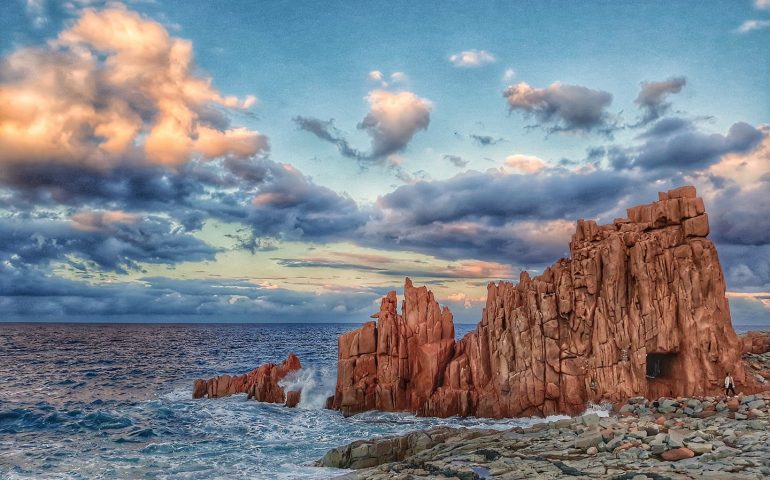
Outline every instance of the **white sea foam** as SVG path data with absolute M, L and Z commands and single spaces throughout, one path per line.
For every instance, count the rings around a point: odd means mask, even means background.
M 278 383 L 286 391 L 292 391 L 301 390 L 299 408 L 316 410 L 324 408 L 327 399 L 334 391 L 336 379 L 336 375 L 327 367 L 316 369 L 312 367 L 306 367 L 290 373 Z

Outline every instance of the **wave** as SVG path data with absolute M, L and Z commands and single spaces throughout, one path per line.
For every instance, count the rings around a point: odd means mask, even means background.
M 300 402 L 296 407 L 306 409 L 319 410 L 324 408 L 328 397 L 333 394 L 336 383 L 336 375 L 329 367 L 322 367 L 318 369 L 311 367 L 305 367 L 290 373 L 277 383 L 285 392 L 301 390 Z

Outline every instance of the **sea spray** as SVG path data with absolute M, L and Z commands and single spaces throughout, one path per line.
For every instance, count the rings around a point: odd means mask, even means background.
M 313 367 L 304 367 L 301 369 L 290 373 L 277 383 L 285 392 L 301 390 L 300 402 L 296 407 L 307 409 L 320 409 L 324 408 L 327 398 L 334 393 L 336 377 L 328 366 L 325 366 L 317 369 Z

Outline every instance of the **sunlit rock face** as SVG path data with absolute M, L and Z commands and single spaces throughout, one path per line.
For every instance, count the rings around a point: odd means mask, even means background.
M 690 186 L 659 194 L 659 201 L 627 209 L 628 217 L 604 226 L 580 219 L 570 244 L 571 258 L 560 259 L 534 279 L 522 272 L 518 285 L 508 282 L 489 284 L 486 306 L 477 329 L 455 343 L 451 312 L 440 308 L 426 287 L 415 288 L 407 278 L 401 314 L 397 313 L 396 292 L 389 293 L 383 300 L 376 320 L 340 337 L 338 378 L 335 394 L 327 404 L 347 415 L 367 410 L 411 411 L 421 415 L 501 417 L 581 412 L 589 403 L 605 401 L 618 402 L 639 394 L 647 397 L 704 395 L 720 392 L 726 372 L 732 373 L 738 387 L 750 388 L 741 361 L 742 344 L 732 328 L 723 274 L 714 244 L 708 239 L 709 225 L 702 200 Z
M 301 364 L 299 358 L 291 352 L 287 359 L 281 364 L 268 363 L 260 366 L 245 374 L 235 376 L 223 375 L 206 380 L 202 379 L 196 380 L 193 385 L 193 398 L 216 398 L 245 393 L 250 398 L 261 402 L 278 403 L 284 403 L 288 406 L 293 407 L 299 403 L 300 395 L 299 391 L 284 392 L 279 382 L 290 373 L 301 369 Z

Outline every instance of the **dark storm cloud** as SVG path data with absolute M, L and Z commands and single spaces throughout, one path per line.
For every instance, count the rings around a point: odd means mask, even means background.
M 3 200 L 3 207 L 16 211 L 28 211 L 40 206 L 70 205 L 88 209 L 106 208 L 131 212 L 162 212 L 179 222 L 188 230 L 200 229 L 207 218 L 242 223 L 253 229 L 253 237 L 304 239 L 311 241 L 325 241 L 337 236 L 344 236 L 365 222 L 371 213 L 362 209 L 348 196 L 318 185 L 292 166 L 257 157 L 253 158 L 227 158 L 212 162 L 192 162 L 179 169 L 142 165 L 103 171 L 81 166 L 69 166 L 57 164 L 4 170 L 0 175 L 0 184 L 5 184 L 12 194 Z M 259 242 L 254 238 L 251 246 Z
M 645 141 L 642 145 L 625 150 L 627 158 L 623 162 L 615 161 L 616 166 L 632 168 L 637 167 L 649 172 L 671 172 L 703 169 L 715 163 L 725 154 L 747 152 L 757 146 L 763 137 L 762 132 L 747 123 L 739 122 L 732 125 L 726 135 L 718 134 L 708 134 L 701 131 L 692 123 L 682 119 L 664 119 L 655 124 L 639 138 Z
M 709 217 L 713 232 L 712 236 L 716 242 L 748 246 L 770 245 L 770 190 L 770 181 L 762 181 L 757 187 L 747 190 L 728 186 L 718 193 L 713 201 L 714 205 Z
M 66 318 L 86 319 L 91 316 L 108 317 L 116 320 L 126 317 L 146 320 L 153 317 L 188 319 L 192 318 L 224 321 L 235 319 L 244 321 L 267 320 L 278 322 L 287 321 L 306 321 L 310 318 L 328 321 L 356 321 L 367 317 L 374 309 L 373 302 L 386 293 L 384 289 L 357 289 L 326 291 L 321 295 L 311 292 L 299 292 L 276 287 L 268 284 L 261 286 L 246 280 L 178 280 L 166 278 L 146 278 L 138 282 L 119 282 L 95 285 L 44 274 L 37 270 L 0 264 L 0 318 L 11 320 L 20 318 L 42 321 Z
M 586 174 L 576 174 L 553 172 L 528 175 L 506 175 L 494 169 L 484 172 L 470 171 L 449 179 L 430 182 L 420 182 L 414 185 L 402 186 L 380 198 L 379 205 L 386 211 L 402 213 L 414 225 L 424 225 L 437 222 L 464 220 L 482 217 L 494 218 L 500 221 L 508 219 L 517 220 L 576 218 L 581 214 L 591 216 L 609 207 L 623 195 L 630 182 L 628 178 L 616 172 L 602 171 Z
M 536 88 L 524 83 L 509 86 L 503 93 L 511 111 L 519 111 L 536 119 L 542 127 L 551 132 L 583 132 L 596 131 L 608 133 L 615 128 L 610 115 L 606 110 L 612 102 L 612 95 L 605 91 L 591 89 L 583 86 L 562 84 L 557 82 L 545 88 Z
M 259 235 L 287 239 L 315 241 L 326 241 L 337 239 L 348 238 L 371 217 L 371 212 L 359 207 L 357 203 L 347 195 L 338 193 L 328 188 L 317 185 L 295 168 L 287 164 L 273 164 L 269 181 L 260 187 L 248 210 L 246 221 Z
M 80 212 L 68 220 L 21 218 L 0 218 L 0 259 L 13 264 L 46 267 L 52 262 L 90 261 L 100 270 L 121 272 L 140 269 L 140 264 L 172 264 L 188 261 L 212 260 L 218 250 L 189 234 L 166 219 L 154 216 L 140 217 L 120 212 Z
M 765 289 L 770 287 L 770 244 L 755 245 L 733 244 L 720 241 L 717 244 L 720 259 L 725 275 L 726 282 L 729 290 L 737 289 L 741 290 L 761 288 Z
M 683 89 L 687 82 L 686 77 L 680 76 L 678 77 L 672 77 L 662 81 L 656 81 L 642 82 L 640 90 L 635 102 L 643 112 L 643 115 L 639 122 L 639 125 L 644 125 L 658 119 L 669 110 L 672 104 L 666 100 L 670 95 L 679 93 Z
M 413 250 L 451 259 L 467 258 L 538 263 L 554 260 L 567 250 L 568 235 L 574 230 L 573 221 L 578 218 L 590 218 L 614 209 L 633 183 L 630 177 L 618 172 L 600 171 L 584 175 L 561 172 L 546 172 L 530 175 L 508 175 L 492 169 L 483 173 L 471 171 L 446 180 L 423 182 L 401 187 L 377 200 L 383 215 L 365 225 L 361 242 L 381 248 Z

